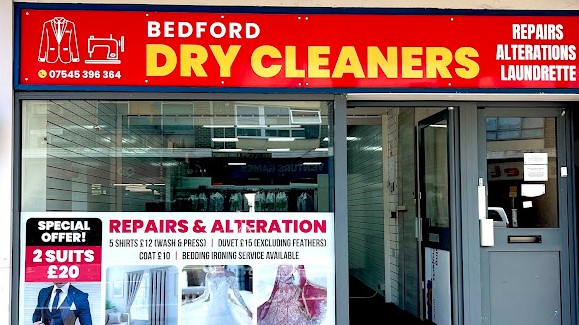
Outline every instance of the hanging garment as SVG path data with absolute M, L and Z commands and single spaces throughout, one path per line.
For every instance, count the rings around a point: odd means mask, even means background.
M 249 212 L 250 210 L 250 206 L 247 197 L 245 197 L 245 195 L 240 194 L 242 197 L 242 211 Z
M 304 192 L 303 192 L 298 196 L 297 201 L 297 209 L 299 212 L 303 212 L 308 211 L 307 208 L 307 194 Z
M 259 212 L 266 211 L 265 209 L 266 197 L 264 192 L 262 191 L 261 191 L 257 193 L 255 199 L 255 212 Z
M 189 197 L 191 201 L 191 211 L 198 211 L 198 196 L 195 194 L 193 194 Z
M 198 211 L 208 211 L 208 199 L 204 192 L 199 194 L 198 203 Z
M 238 192 L 230 196 L 229 202 L 230 206 L 230 211 L 234 212 L 239 211 L 244 211 L 243 206 L 243 195 L 242 197 L 241 193 Z
M 288 211 L 288 199 L 285 193 L 286 192 L 278 192 L 275 197 L 275 211 Z
M 297 205 L 298 211 L 306 212 L 310 212 L 314 211 L 314 203 L 313 198 L 309 193 L 305 192 L 304 192 L 298 197 L 297 201 Z
M 220 212 L 224 210 L 224 198 L 222 194 L 218 192 L 215 192 L 211 194 L 210 198 L 209 207 L 209 211 Z
M 265 208 L 264 211 L 275 211 L 275 193 L 273 192 L 268 192 L 266 196 Z

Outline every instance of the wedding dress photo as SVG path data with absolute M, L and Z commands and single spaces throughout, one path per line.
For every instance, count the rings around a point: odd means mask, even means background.
M 205 289 L 200 296 L 186 303 L 182 307 L 182 314 L 184 323 L 190 321 L 194 324 L 203 325 L 219 325 L 223 324 L 232 325 L 252 325 L 252 315 L 250 310 L 247 306 L 239 290 L 237 279 L 234 273 L 223 268 L 223 266 L 216 266 L 214 270 L 206 274 L 205 279 Z
M 319 325 L 323 320 L 326 312 L 327 292 L 326 288 L 322 286 L 314 284 L 306 278 L 304 265 L 279 265 L 277 271 L 276 279 L 269 299 L 259 306 L 257 310 L 257 325 Z

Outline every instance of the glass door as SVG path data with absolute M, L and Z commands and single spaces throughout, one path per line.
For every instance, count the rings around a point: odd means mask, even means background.
M 422 228 L 422 252 L 424 303 L 424 317 L 427 321 L 440 325 L 452 325 L 451 272 L 451 225 L 450 192 L 451 177 L 449 173 L 452 157 L 450 148 L 449 123 L 449 111 L 445 110 L 420 121 L 418 125 L 419 155 L 419 193 Z
M 487 223 L 491 232 L 490 241 L 481 247 L 481 263 L 483 324 L 532 324 L 553 325 L 570 324 L 569 293 L 569 267 L 567 223 L 567 203 L 565 131 L 565 121 L 562 109 L 554 108 L 527 109 L 503 108 L 485 108 L 479 110 L 479 161 L 481 182 L 486 186 L 486 197 L 487 219 L 493 219 L 492 227 Z

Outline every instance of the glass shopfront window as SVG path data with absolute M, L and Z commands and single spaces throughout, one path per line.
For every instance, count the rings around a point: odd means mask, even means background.
M 50 323 L 57 317 L 49 296 L 67 282 L 84 300 L 75 304 L 81 323 L 165 324 L 174 325 L 193 319 L 199 324 L 252 324 L 269 323 L 282 317 L 291 317 L 304 323 L 335 324 L 335 286 L 332 142 L 332 102 L 314 101 L 115 101 L 93 100 L 26 100 L 22 102 L 21 221 L 21 242 L 26 244 L 21 250 L 19 318 L 28 321 Z M 280 298 L 288 292 L 277 288 L 281 287 L 302 292 L 289 303 L 304 306 L 290 315 L 278 306 Z
M 225 101 L 136 101 L 70 100 L 34 101 L 23 101 L 22 176 L 22 212 L 47 211 L 127 212 L 196 211 L 224 212 L 231 211 L 302 211 L 317 212 L 330 211 L 330 165 L 332 156 L 330 122 L 332 111 L 331 103 L 314 101 L 255 102 Z

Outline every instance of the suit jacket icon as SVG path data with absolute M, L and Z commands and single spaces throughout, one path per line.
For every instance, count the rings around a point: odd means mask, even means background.
M 56 17 L 43 23 L 42 33 L 39 50 L 38 61 L 41 62 L 53 63 L 60 62 L 64 63 L 79 62 L 79 54 L 78 47 L 75 24 L 73 22 L 61 17 Z
M 88 298 L 88 294 L 71 285 L 70 284 L 66 298 L 58 308 L 60 315 L 58 320 L 52 318 L 49 304 L 53 287 L 52 286 L 41 289 L 38 295 L 38 300 L 37 305 L 33 314 L 33 323 L 40 321 L 46 325 L 74 325 L 78 318 L 81 325 L 92 325 L 92 320 Z

